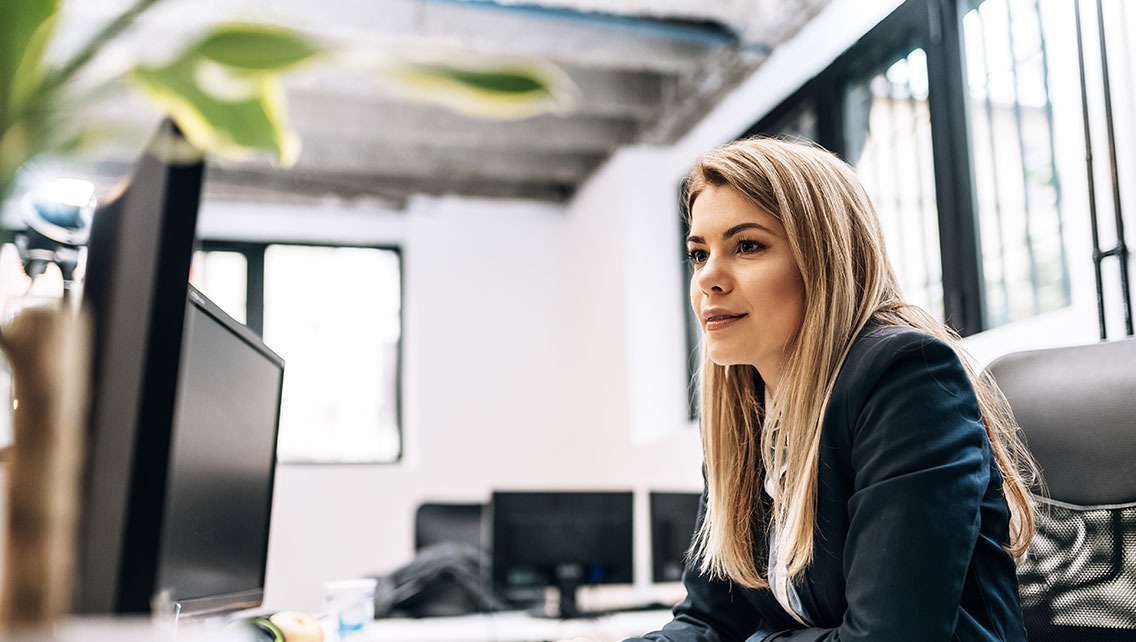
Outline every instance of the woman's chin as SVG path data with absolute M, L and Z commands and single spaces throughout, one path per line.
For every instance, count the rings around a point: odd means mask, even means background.
M 731 351 L 723 350 L 714 350 L 712 349 L 708 351 L 707 355 L 711 363 L 722 367 L 729 366 L 740 365 L 746 363 L 737 354 Z

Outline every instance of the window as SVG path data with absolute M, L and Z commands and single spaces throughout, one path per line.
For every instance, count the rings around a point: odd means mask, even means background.
M 397 250 L 385 248 L 269 244 L 205 243 L 196 255 L 191 281 L 237 319 L 244 318 L 286 362 L 278 453 L 281 463 L 366 463 L 398 461 L 401 454 L 399 386 L 401 339 L 401 257 Z
M 1074 136 L 1081 128 L 1079 82 L 1073 13 L 1069 3 L 1050 0 L 909 0 L 823 71 L 745 133 L 790 134 L 804 122 L 816 132 L 816 141 L 854 164 L 879 211 L 891 260 L 906 297 L 967 335 L 1070 305 L 1071 281 L 1064 220 L 1070 186 L 1081 182 L 1057 159 L 1084 157 Z M 1068 90 L 1058 93 L 1050 90 L 1057 82 Z M 802 121 L 795 114 L 812 114 Z
M 201 251 L 195 252 L 191 267 L 190 282 L 203 292 L 224 311 L 240 323 L 247 325 L 248 293 L 247 283 L 248 275 L 248 261 L 244 253 L 236 251 Z
M 1061 308 L 1070 303 L 1070 279 L 1065 247 L 1062 183 L 1056 160 L 1056 117 L 1065 113 L 1070 119 L 1061 126 L 1077 130 L 1081 127 L 1077 92 L 1066 92 L 1067 102 L 1056 111 L 1050 88 L 1052 72 L 1066 75 L 1066 86 L 1076 86 L 1077 78 L 1068 65 L 1077 60 L 1068 6 L 1055 13 L 1053 3 L 988 0 L 964 14 L 963 25 L 968 84 L 968 103 L 983 273 L 983 290 L 987 324 L 991 327 Z M 1053 69 L 1060 60 L 1066 70 Z
M 914 49 L 888 64 L 883 71 L 852 82 L 845 87 L 845 106 L 846 158 L 857 170 L 878 211 L 890 259 L 905 297 L 939 318 L 945 318 L 938 222 L 931 141 L 926 54 L 922 49 Z

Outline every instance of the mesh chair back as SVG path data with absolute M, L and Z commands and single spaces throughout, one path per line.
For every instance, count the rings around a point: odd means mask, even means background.
M 1037 534 L 1026 559 L 1018 565 L 1022 599 L 1030 642 L 1136 642 L 1136 338 L 1098 344 L 1009 354 L 992 363 L 989 369 L 1006 395 L 1042 473 L 1046 488 L 1035 490 L 1038 505 Z

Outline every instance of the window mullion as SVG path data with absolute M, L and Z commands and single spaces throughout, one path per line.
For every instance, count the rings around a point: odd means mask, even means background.
M 942 258 L 945 315 L 947 322 L 962 335 L 974 334 L 984 328 L 984 307 L 982 293 L 982 272 L 979 249 L 979 233 L 976 222 L 976 200 L 969 143 L 970 139 L 967 106 L 968 87 L 965 76 L 961 35 L 962 10 L 957 0 L 931 0 L 928 4 L 927 64 L 929 77 L 929 104 L 936 190 Z
M 246 256 L 248 263 L 248 268 L 246 273 L 247 283 L 247 325 L 259 335 L 263 336 L 264 330 L 264 289 L 265 253 L 267 246 L 263 244 L 255 244 L 248 247 L 246 251 Z

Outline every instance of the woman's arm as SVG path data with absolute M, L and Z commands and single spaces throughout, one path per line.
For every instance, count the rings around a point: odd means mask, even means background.
M 854 642 L 947 642 L 952 639 L 960 613 L 963 588 L 980 527 L 980 506 L 990 481 L 992 456 L 973 389 L 953 349 L 937 340 L 910 332 L 880 339 L 878 355 L 888 355 L 858 414 L 850 408 L 854 492 L 848 502 L 849 528 L 844 552 L 847 610 L 839 627 L 781 631 L 758 638 L 762 642 L 803 641 Z

